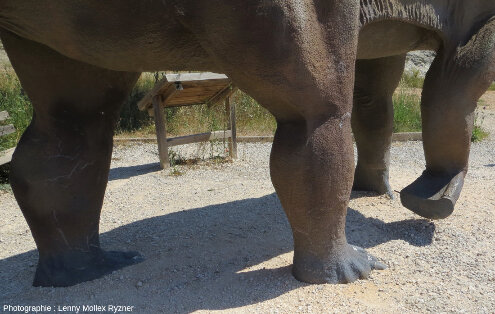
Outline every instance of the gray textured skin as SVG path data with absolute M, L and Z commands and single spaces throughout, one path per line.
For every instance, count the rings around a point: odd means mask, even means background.
M 224 73 L 275 115 L 278 124 L 270 160 L 272 180 L 293 230 L 294 238 L 294 274 L 297 279 L 312 283 L 344 283 L 367 277 L 371 270 L 384 267 L 362 249 L 348 245 L 345 235 L 345 216 L 354 173 L 351 133 L 351 112 L 360 154 L 356 182 L 369 188 L 387 190 L 387 167 L 390 127 L 390 96 L 400 76 L 404 52 L 421 48 L 440 50 L 438 56 L 427 78 L 423 100 L 424 134 L 428 176 L 421 177 L 405 195 L 413 204 L 423 204 L 424 197 L 439 192 L 420 193 L 432 174 L 445 178 L 466 171 L 474 103 L 495 77 L 492 60 L 494 42 L 493 1 L 416 1 L 392 2 L 317 0 L 183 0 L 179 1 L 153 0 L 74 1 L 0 0 L 0 35 L 10 59 L 35 109 L 33 121 L 21 139 L 12 161 L 11 182 L 15 195 L 32 232 L 40 254 L 34 285 L 49 286 L 66 286 L 93 279 L 119 268 L 142 260 L 137 253 L 104 252 L 99 245 L 98 224 L 110 163 L 113 130 L 120 106 L 142 71 L 173 70 L 207 70 Z M 355 103 L 352 110 L 354 72 L 358 57 Z

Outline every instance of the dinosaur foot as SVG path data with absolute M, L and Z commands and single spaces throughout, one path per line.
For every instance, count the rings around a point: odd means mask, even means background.
M 340 284 L 350 283 L 360 279 L 367 279 L 372 270 L 382 270 L 388 267 L 379 261 L 374 257 L 368 254 L 364 249 L 355 246 L 347 245 L 344 249 L 339 251 L 327 260 L 322 260 L 313 255 L 301 253 L 295 255 L 294 259 L 293 274 L 296 279 L 303 282 L 316 284 L 329 283 L 335 284 L 342 283 Z
M 394 199 L 394 195 L 390 186 L 388 176 L 388 171 L 382 170 L 368 169 L 366 170 L 358 165 L 358 167 L 356 167 L 353 185 L 353 191 L 362 191 L 375 192 L 381 195 L 386 194 L 392 199 Z
M 464 181 L 465 173 L 461 172 L 454 176 L 449 175 L 440 176 L 431 174 L 425 171 L 421 176 L 408 186 L 401 191 L 400 195 L 403 206 L 423 217 L 431 219 L 442 219 L 447 217 L 452 214 L 456 202 L 460 195 Z
M 94 280 L 121 268 L 142 262 L 145 259 L 137 252 L 104 251 L 99 249 L 94 252 L 68 252 L 40 260 L 35 275 L 33 286 L 52 287 L 65 287 L 75 285 L 82 282 Z

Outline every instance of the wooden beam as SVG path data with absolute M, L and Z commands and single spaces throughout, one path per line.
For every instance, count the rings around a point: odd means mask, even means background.
M 229 154 L 232 159 L 237 159 L 237 149 L 236 126 L 236 112 L 235 103 L 231 103 L 230 100 L 230 96 L 225 99 L 225 103 L 227 119 L 227 129 L 229 129 L 231 133 L 231 138 L 230 136 L 228 140 Z
M 0 122 L 5 120 L 9 118 L 9 115 L 7 111 L 0 111 Z
M 219 131 L 209 132 L 191 135 L 172 138 L 168 138 L 167 141 L 169 147 L 187 144 L 210 141 L 213 140 L 222 139 L 226 137 L 228 138 L 232 136 L 230 129 L 225 131 Z
M 2 136 L 10 134 L 15 132 L 15 128 L 14 126 L 10 124 L 11 125 L 0 126 L 0 136 Z
M 232 85 L 231 85 L 226 88 L 213 97 L 208 101 L 208 108 L 210 108 L 214 106 L 219 103 L 223 102 L 226 98 L 230 97 L 233 93 L 237 91 L 238 88 L 236 86 Z
M 153 104 L 154 112 L 155 126 L 157 138 L 159 158 L 161 168 L 164 169 L 169 168 L 170 164 L 169 163 L 168 148 L 166 134 L 166 123 L 164 111 L 162 107 L 162 97 L 159 95 L 155 95 L 152 100 Z
M 152 106 L 152 100 L 155 95 L 161 95 L 163 99 L 163 104 L 174 95 L 176 91 L 182 89 L 182 85 L 179 83 L 168 83 L 165 77 L 163 80 L 155 84 L 154 88 L 150 92 L 146 94 L 143 98 L 137 105 L 139 110 L 143 111 Z
M 164 78 L 155 84 L 152 90 L 145 95 L 142 100 L 138 102 L 137 107 L 142 111 L 147 110 L 153 107 L 152 102 L 152 97 L 155 95 L 163 95 L 169 87 L 175 84 L 183 84 L 185 92 L 180 97 L 176 97 L 170 102 L 165 102 L 164 107 L 177 107 L 191 105 L 195 104 L 196 105 L 208 103 L 213 99 L 212 105 L 220 102 L 227 96 L 224 95 L 217 97 L 219 93 L 225 91 L 225 87 L 231 84 L 230 80 L 226 75 L 208 72 L 204 72 L 202 73 L 190 73 L 166 74 Z
M 165 76 L 168 82 L 193 81 L 216 80 L 228 80 L 227 76 L 223 74 L 214 73 L 210 72 L 200 72 L 198 73 L 178 73 L 166 74 Z
M 5 151 L 1 152 L 0 153 L 0 165 L 2 165 L 10 162 L 12 158 L 12 156 L 15 150 L 15 148 L 12 148 Z

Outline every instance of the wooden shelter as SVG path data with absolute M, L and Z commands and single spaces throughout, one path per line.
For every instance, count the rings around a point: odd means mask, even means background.
M 232 158 L 237 158 L 236 126 L 235 119 L 235 104 L 231 104 L 230 97 L 235 90 L 235 88 L 229 78 L 226 75 L 207 72 L 201 73 L 192 73 L 166 74 L 162 80 L 156 83 L 153 89 L 148 93 L 144 97 L 138 104 L 138 108 L 142 111 L 147 110 L 151 116 L 154 116 L 158 145 L 160 164 L 162 169 L 169 167 L 168 147 L 225 138 L 228 140 L 229 149 L 229 153 Z M 166 131 L 166 121 L 163 108 L 197 105 L 205 105 L 212 106 L 222 102 L 225 103 L 227 115 L 227 130 L 197 134 L 172 138 L 167 138 Z

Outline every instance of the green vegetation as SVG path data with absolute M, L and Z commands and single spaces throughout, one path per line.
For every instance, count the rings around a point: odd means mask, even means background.
M 495 83 L 492 83 L 488 89 L 490 91 L 495 91 Z
M 419 74 L 421 73 L 417 70 L 410 72 L 405 72 L 402 77 L 401 80 L 400 85 L 405 88 L 422 88 L 424 84 L 424 78 Z
M 24 131 L 30 123 L 32 115 L 32 107 L 27 95 L 25 95 L 15 74 L 12 69 L 0 69 L 0 111 L 6 110 L 11 117 L 3 123 L 12 124 L 16 127 L 16 132 L 7 136 L 0 137 L 0 151 L 10 148 L 15 146 Z
M 0 137 L 0 152 L 15 146 L 22 134 L 29 124 L 32 116 L 32 107 L 28 98 L 23 92 L 16 75 L 12 70 L 7 68 L 5 69 L 0 69 L 0 111 L 6 110 L 9 114 L 11 118 L 1 123 L 8 124 L 13 124 L 16 128 L 16 132 L 9 135 Z M 0 190 L 9 190 L 10 186 L 8 180 L 10 165 L 8 164 L 0 166 Z
M 216 130 L 223 130 L 227 123 L 225 107 L 220 104 L 213 107 L 203 106 L 194 106 L 171 108 L 166 108 L 165 110 L 167 125 L 167 133 L 172 136 L 176 136 Z M 129 136 L 131 132 L 133 136 L 153 136 L 155 131 L 153 121 L 149 116 L 147 112 L 142 112 L 138 110 L 136 104 L 155 84 L 155 78 L 150 75 L 143 75 L 138 82 L 131 95 L 124 105 L 121 112 L 120 119 L 117 129 L 117 134 Z M 273 134 L 276 128 L 276 124 L 275 120 L 271 114 L 250 97 L 241 91 L 236 91 L 232 97 L 232 103 L 236 104 L 237 130 L 239 134 L 246 135 L 260 135 Z
M 473 131 L 471 139 L 472 142 L 480 142 L 488 138 L 489 137 L 489 133 L 480 126 L 476 125 L 475 124 Z
M 419 71 L 412 72 L 405 72 L 402 77 L 397 90 L 393 97 L 394 109 L 394 132 L 398 133 L 401 132 L 420 132 L 422 127 L 421 122 L 421 112 L 420 108 L 421 98 L 418 89 L 422 88 L 424 83 L 424 78 L 421 77 Z
M 393 99 L 394 105 L 394 133 L 405 132 L 417 132 L 421 131 L 422 126 L 421 121 L 420 100 L 420 96 L 417 95 L 400 88 L 398 92 L 394 95 Z
M 481 114 L 481 118 L 478 112 L 475 116 L 475 121 L 471 139 L 472 142 L 480 142 L 487 138 L 488 138 L 489 134 L 486 130 L 482 128 L 483 123 L 485 118 L 484 114 Z
M 135 132 L 144 128 L 148 127 L 152 124 L 152 120 L 149 116 L 147 112 L 139 111 L 136 104 L 141 100 L 148 91 L 151 90 L 155 83 L 155 81 L 152 77 L 143 75 L 143 78 L 139 79 L 126 102 L 123 104 L 120 115 L 120 119 L 118 123 L 116 133 Z
M 29 124 L 32 116 L 32 107 L 27 97 L 24 93 L 14 72 L 9 68 L 5 68 L 0 74 L 0 109 L 8 111 L 11 117 L 6 123 L 11 123 L 15 125 L 17 132 L 8 136 L 0 137 L 0 151 L 15 146 L 23 132 Z M 223 105 L 218 105 L 211 108 L 204 106 L 166 108 L 167 132 L 173 136 L 216 130 L 222 130 L 227 124 L 225 109 Z M 394 132 L 421 131 L 420 98 L 418 89 L 422 87 L 424 80 L 417 72 L 404 74 L 397 92 L 394 96 Z M 124 136 L 154 136 L 153 120 L 149 117 L 147 112 L 140 112 L 137 108 L 136 104 L 155 83 L 159 76 L 147 74 L 141 77 L 128 99 L 123 106 L 117 128 L 117 134 Z M 239 135 L 272 135 L 276 128 L 276 122 L 270 113 L 250 97 L 239 90 L 232 96 L 232 103 L 236 104 L 237 127 Z M 486 133 L 477 122 L 474 140 L 482 139 Z M 495 83 L 490 88 L 495 91 Z
M 276 129 L 276 122 L 274 118 L 266 109 L 261 106 L 253 99 L 243 92 L 238 92 L 232 97 L 232 102 L 236 104 L 236 116 L 238 133 L 245 135 L 273 135 Z

